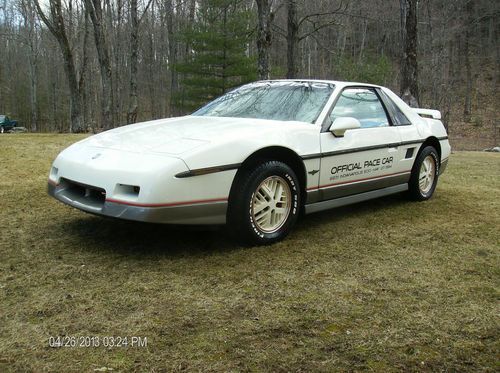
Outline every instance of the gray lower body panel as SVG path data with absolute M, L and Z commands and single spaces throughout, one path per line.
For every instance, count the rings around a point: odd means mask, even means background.
M 101 200 L 83 195 L 63 186 L 57 186 L 48 183 L 48 194 L 52 196 L 56 199 L 68 205 L 89 213 L 128 220 L 156 223 L 202 225 L 210 225 L 225 224 L 226 220 L 227 205 L 227 201 L 200 203 L 190 205 L 150 207 L 135 206 Z
M 367 180 L 356 182 L 350 182 L 345 184 L 335 185 L 318 189 L 316 190 L 307 191 L 307 204 L 312 204 L 317 202 L 326 201 L 343 197 L 354 195 L 385 188 L 392 186 L 408 183 L 411 175 L 411 172 L 401 174 L 382 177 L 372 180 Z
M 408 183 L 397 185 L 380 189 L 344 197 L 329 200 L 320 202 L 312 203 L 305 206 L 305 210 L 306 214 L 317 212 L 333 208 L 339 207 L 356 203 L 392 194 L 403 192 L 408 190 Z
M 357 182 L 320 189 L 320 199 L 321 201 L 339 198 L 385 188 L 409 182 L 410 176 L 410 171 L 409 173 L 383 177 L 377 179 Z

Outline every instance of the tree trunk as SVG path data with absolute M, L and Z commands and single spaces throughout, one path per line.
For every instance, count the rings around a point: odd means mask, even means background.
M 106 34 L 103 16 L 102 4 L 100 0 L 84 0 L 89 13 L 93 26 L 95 43 L 97 51 L 100 68 L 101 82 L 102 86 L 101 105 L 101 128 L 108 129 L 114 127 L 113 102 L 113 96 L 112 73 L 108 43 L 105 34 Z
M 88 104 L 87 81 L 87 70 L 89 58 L 88 55 L 88 41 L 90 32 L 89 31 L 89 15 L 87 10 L 84 10 L 84 33 L 82 46 L 81 61 L 79 77 L 79 91 L 81 95 L 81 104 L 83 116 L 84 123 L 87 128 L 90 126 L 91 120 L 88 114 Z
M 299 37 L 298 33 L 299 29 L 297 14 L 297 5 L 296 0 L 287 0 L 287 78 L 292 79 L 297 77 L 298 72 L 296 64 L 296 54 L 298 50 L 299 41 Z
M 472 70 L 471 63 L 470 59 L 471 55 L 470 49 L 471 45 L 471 31 L 473 19 L 473 1 L 468 1 L 465 7 L 464 27 L 465 29 L 464 50 L 464 54 L 466 74 L 466 85 L 464 107 L 464 113 L 465 119 L 469 121 L 472 113 Z
M 193 24 L 195 21 L 196 12 L 197 0 L 191 0 L 188 4 L 187 24 Z M 185 57 L 189 56 L 191 47 L 189 43 L 185 43 Z
M 367 34 L 368 23 L 367 20 L 363 20 L 362 25 L 362 37 L 359 54 L 358 57 L 358 64 L 361 64 L 363 61 L 363 55 L 365 47 L 365 43 Z
M 73 55 L 67 36 L 63 15 L 61 0 L 50 0 L 49 3 L 51 18 L 49 19 L 42 10 L 38 1 L 39 0 L 35 0 L 35 6 L 40 17 L 57 41 L 62 53 L 64 63 L 64 67 L 66 74 L 70 91 L 70 114 L 71 120 L 69 132 L 83 132 L 84 128 L 81 106 L 81 96 L 78 86 L 77 77 Z
M 126 30 L 123 26 L 125 14 L 124 7 L 125 0 L 104 0 L 105 8 L 104 16 L 105 20 L 106 40 L 108 47 L 109 58 L 111 62 L 112 70 L 111 88 L 112 88 L 112 105 L 111 115 L 114 126 L 120 124 L 122 120 L 121 116 L 123 104 L 120 93 L 124 84 L 121 80 L 123 74 L 123 69 L 120 69 L 124 59 L 123 54 L 118 51 L 126 50 L 126 38 L 121 36 L 125 34 Z M 126 116 L 122 119 L 126 120 Z
M 78 85 L 76 71 L 73 58 L 72 52 L 66 39 L 64 46 L 63 55 L 65 63 L 65 70 L 69 78 L 70 86 L 70 109 L 71 123 L 70 132 L 84 132 L 83 114 L 81 108 L 81 96 Z
M 270 71 L 269 52 L 272 42 L 271 23 L 272 19 L 271 14 L 271 9 L 269 0 L 256 0 L 258 13 L 258 27 L 257 38 L 258 60 L 258 72 L 260 79 L 265 80 L 270 79 Z
M 139 24 L 137 8 L 137 0 L 130 0 L 130 17 L 131 21 L 130 42 L 130 82 L 129 105 L 127 116 L 127 124 L 135 123 L 137 120 L 138 105 L 137 90 L 138 57 L 138 40 Z
M 176 115 L 178 112 L 174 105 L 175 101 L 172 97 L 175 96 L 178 90 L 178 75 L 175 69 L 175 65 L 177 62 L 178 47 L 175 35 L 174 26 L 174 9 L 173 0 L 166 0 L 167 12 L 168 12 L 167 19 L 168 52 L 168 65 L 170 72 L 170 101 L 169 108 L 170 114 Z
M 401 13 L 403 56 L 401 64 L 401 97 L 407 104 L 413 107 L 419 107 L 419 102 L 418 76 L 417 53 L 417 38 L 418 34 L 417 29 L 417 6 L 418 0 L 400 0 Z
M 472 77 L 470 57 L 470 51 L 469 38 L 470 37 L 466 36 L 464 44 L 464 53 L 466 73 L 466 87 L 465 94 L 464 111 L 464 115 L 469 121 L 472 111 L 472 101 L 471 97 L 472 91 Z
M 26 38 L 27 38 L 26 42 L 29 50 L 28 55 L 30 86 L 30 126 L 31 132 L 37 132 L 38 112 L 37 92 L 38 82 L 38 58 L 39 50 L 38 46 L 39 42 L 39 35 L 36 23 L 36 9 L 31 1 L 21 0 L 19 4 L 24 23 L 27 33 Z
M 151 106 L 151 112 L 150 114 L 151 118 L 156 119 L 159 117 L 157 109 L 157 98 L 155 68 L 156 60 L 155 55 L 155 51 L 156 47 L 153 33 L 149 33 L 147 40 L 148 44 L 147 46 L 148 66 L 148 71 L 149 85 L 148 83 L 150 99 L 149 99 Z M 156 18 L 155 9 L 155 4 L 153 3 L 151 7 L 151 29 L 155 29 L 155 22 Z
M 37 56 L 30 57 L 30 110 L 31 128 L 31 132 L 36 132 L 38 125 L 38 113 L 37 90 L 38 84 L 37 61 Z
M 227 69 L 228 65 L 227 60 L 227 49 L 228 51 L 227 42 L 227 7 L 224 7 L 223 12 L 223 43 L 222 47 L 223 51 L 222 66 L 221 70 L 222 76 L 222 85 L 220 95 L 222 95 L 226 92 L 226 88 L 227 84 L 226 85 L 227 75 Z

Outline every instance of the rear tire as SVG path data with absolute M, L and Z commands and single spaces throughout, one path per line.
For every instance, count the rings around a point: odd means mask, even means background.
M 247 245 L 265 245 L 274 243 L 285 238 L 295 224 L 300 212 L 300 188 L 298 179 L 293 170 L 283 162 L 275 161 L 265 161 L 249 170 L 242 170 L 235 181 L 230 195 L 228 211 L 228 226 L 231 232 L 240 243 Z
M 431 198 L 435 190 L 438 181 L 439 173 L 439 160 L 438 153 L 435 148 L 431 146 L 427 146 L 418 155 L 413 168 L 409 183 L 409 195 L 411 199 L 418 201 L 423 201 Z

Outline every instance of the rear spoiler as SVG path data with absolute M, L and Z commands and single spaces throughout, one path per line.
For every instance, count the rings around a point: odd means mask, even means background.
M 414 108 L 413 110 L 419 115 L 425 118 L 430 118 L 434 119 L 439 120 L 442 118 L 440 111 L 437 110 L 427 109 Z

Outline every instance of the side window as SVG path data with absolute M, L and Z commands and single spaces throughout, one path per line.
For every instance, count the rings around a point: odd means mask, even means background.
M 359 120 L 362 128 L 381 127 L 390 125 L 385 111 L 378 97 L 375 92 L 369 89 L 361 88 L 346 88 L 341 94 L 330 115 L 332 122 L 337 118 L 342 117 L 353 117 Z
M 390 114 L 392 121 L 394 125 L 410 125 L 411 123 L 405 115 L 397 105 L 381 90 L 379 90 L 379 92 Z

